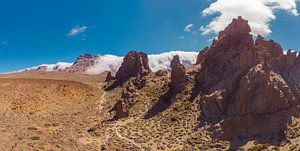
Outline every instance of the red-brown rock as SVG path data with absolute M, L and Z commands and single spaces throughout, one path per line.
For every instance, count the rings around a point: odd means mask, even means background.
M 170 90 L 174 93 L 179 93 L 183 89 L 186 84 L 187 80 L 187 76 L 185 67 L 180 62 L 179 56 L 177 55 L 176 54 L 170 64 L 171 66 L 171 77 Z
M 207 53 L 208 53 L 209 49 L 209 47 L 205 47 L 202 51 L 200 51 L 197 57 L 196 64 L 202 64 L 203 63 Z
M 253 40 L 252 35 L 250 35 L 250 27 L 247 21 L 240 17 L 237 19 L 233 19 L 232 23 L 222 31 L 220 33 L 217 40 L 212 44 L 210 48 L 205 50 L 206 54 L 201 61 L 201 68 L 199 72 L 196 77 L 197 82 L 201 85 L 202 89 L 207 91 L 211 91 L 212 86 L 217 84 L 222 80 L 227 78 L 235 72 L 242 70 L 254 64 L 255 46 Z M 200 54 L 199 56 L 204 56 Z
M 115 105 L 114 109 L 116 112 L 115 118 L 123 118 L 129 116 L 130 110 L 130 108 L 139 100 L 136 100 L 137 94 L 137 90 L 145 86 L 147 81 L 147 79 L 143 77 L 141 78 L 135 78 L 128 81 L 126 87 L 123 89 L 121 98 Z
M 111 72 L 109 72 L 111 71 L 107 72 L 107 76 L 106 77 L 105 82 L 109 82 L 110 81 L 115 80 L 115 77 L 113 77 Z
M 133 77 L 142 77 L 150 74 L 151 72 L 151 70 L 149 66 L 149 62 L 148 57 L 145 53 L 141 52 L 132 51 L 128 53 L 123 60 L 123 62 L 121 66 L 116 74 L 116 77 L 119 82 L 124 82 L 130 78 Z
M 232 23 L 223 31 L 221 31 L 216 41 L 206 51 L 206 55 L 198 55 L 203 57 L 200 69 L 196 76 L 197 83 L 195 87 L 199 88 L 201 96 L 200 100 L 203 119 L 208 120 L 220 121 L 219 125 L 223 137 L 232 139 L 238 137 L 251 137 L 260 135 L 284 133 L 283 132 L 289 118 L 297 112 L 300 101 L 300 90 L 299 76 L 300 78 L 299 58 L 296 53 L 289 51 L 287 55 L 283 55 L 283 51 L 280 45 L 272 40 L 267 41 L 262 37 L 258 35 L 255 45 L 250 34 L 250 28 L 246 21 L 240 17 L 237 19 L 233 19 Z
M 168 71 L 166 70 L 157 70 L 159 71 L 155 72 L 155 75 L 158 76 L 167 76 L 168 75 Z
M 263 60 L 269 62 L 277 59 L 283 56 L 283 50 L 281 46 L 279 44 L 272 40 L 267 41 L 260 35 L 259 34 L 256 40 L 255 45 L 257 47 L 257 51 L 256 52 L 258 56 L 258 58 L 261 62 Z

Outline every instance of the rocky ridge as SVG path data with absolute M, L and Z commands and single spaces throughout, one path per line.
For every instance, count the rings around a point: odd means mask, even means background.
M 178 93 L 182 91 L 185 86 L 187 82 L 187 76 L 185 67 L 180 63 L 180 60 L 178 55 L 176 55 L 171 62 L 171 74 L 170 91 L 173 93 Z
M 121 66 L 116 74 L 116 77 L 119 82 L 124 82 L 130 78 L 133 77 L 141 77 L 149 75 L 151 72 L 151 70 L 149 66 L 149 62 L 148 57 L 145 53 L 133 51 L 131 51 L 124 57 L 123 62 Z
M 299 59 L 296 54 L 289 51 L 287 55 L 283 55 L 283 50 L 280 45 L 272 40 L 267 41 L 259 35 L 254 43 L 251 35 L 249 34 L 251 31 L 247 21 L 240 17 L 237 19 L 233 19 L 232 23 L 223 31 L 220 32 L 218 39 L 214 41 L 211 47 L 207 49 L 199 71 L 196 76 L 197 84 L 194 86 L 199 88 L 201 95 L 199 102 L 203 113 L 203 120 L 210 121 L 219 120 L 218 125 L 223 138 L 234 138 L 238 136 L 248 138 L 263 134 L 282 135 L 286 129 L 286 125 L 291 116 L 296 116 L 299 112 L 293 112 L 299 109 L 298 105 L 300 100 L 300 91 L 299 93 L 300 83 L 296 81 L 300 75 L 296 66 L 299 66 L 295 60 Z M 240 123 L 236 125 L 232 125 L 232 123 Z
M 178 56 L 175 56 L 171 64 L 172 73 L 171 74 L 168 92 L 181 93 L 180 96 L 185 95 L 189 95 L 191 102 L 198 102 L 200 114 L 199 119 L 199 129 L 205 125 L 210 125 L 211 137 L 214 139 L 232 140 L 238 138 L 250 139 L 255 139 L 272 136 L 279 140 L 285 139 L 287 131 L 287 126 L 293 117 L 299 117 L 300 113 L 299 103 L 300 99 L 300 58 L 298 54 L 289 50 L 285 55 L 281 46 L 273 40 L 265 40 L 262 36 L 258 36 L 254 42 L 248 22 L 241 17 L 232 20 L 232 22 L 224 30 L 220 32 L 218 38 L 214 40 L 211 46 L 206 48 L 199 53 L 196 65 L 187 69 L 191 71 L 187 76 L 185 67 L 180 62 Z M 121 98 L 115 106 L 117 117 L 127 117 L 131 108 L 135 105 L 138 100 L 134 100 L 139 93 L 139 89 L 147 85 L 147 81 L 155 79 L 148 67 L 147 58 L 145 54 L 140 55 L 131 52 L 126 63 L 119 70 L 118 79 L 126 83 Z M 186 83 L 194 83 L 192 93 L 187 92 L 185 89 Z

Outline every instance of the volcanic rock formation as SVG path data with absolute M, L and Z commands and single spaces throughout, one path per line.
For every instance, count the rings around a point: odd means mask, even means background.
M 178 55 L 175 55 L 172 61 L 171 62 L 171 74 L 170 91 L 173 93 L 177 93 L 181 92 L 185 85 L 186 85 L 187 79 L 186 70 L 184 66 L 180 63 L 180 60 Z
M 300 74 L 299 69 L 299 55 L 290 51 L 284 56 L 282 47 L 272 40 L 266 41 L 263 37 L 258 36 L 255 44 L 252 37 L 250 27 L 247 21 L 240 17 L 233 20 L 231 24 L 219 33 L 218 39 L 214 40 L 210 48 L 206 48 L 204 52 L 200 52 L 197 63 L 201 63 L 201 67 L 196 76 L 196 82 L 195 86 L 200 91 L 201 97 L 199 101 L 202 112 L 202 120 L 218 122 L 219 133 L 224 138 L 231 139 L 237 137 L 252 137 L 265 134 L 280 135 L 284 132 L 287 123 L 291 116 L 296 116 L 295 111 L 299 110 L 300 92 L 299 90 L 300 86 L 299 80 Z
M 207 53 L 209 49 L 209 47 L 205 47 L 202 51 L 200 51 L 197 57 L 196 64 L 202 64 Z
M 155 72 L 155 75 L 158 76 L 167 76 L 168 75 L 168 71 L 166 70 L 157 70 L 159 71 Z
M 136 91 L 141 88 L 143 88 L 146 84 L 147 80 L 145 77 L 141 77 L 139 78 L 135 78 L 128 81 L 126 86 L 123 90 L 122 92 L 121 99 L 117 101 L 117 102 L 112 110 L 113 110 L 116 112 L 115 117 L 118 118 L 123 118 L 128 116 L 130 108 L 137 102 L 136 98 L 137 94 Z
M 136 102 L 135 97 L 135 93 L 137 89 L 143 88 L 146 84 L 147 80 L 146 76 L 150 74 L 151 70 L 149 66 L 149 62 L 148 57 L 145 53 L 141 52 L 131 51 L 124 57 L 123 62 L 121 66 L 116 74 L 116 78 L 118 83 L 122 83 L 127 82 L 125 88 L 123 89 L 121 99 L 117 102 L 112 110 L 116 111 L 116 118 L 121 118 L 125 117 L 129 115 L 129 110 Z M 129 79 L 132 78 L 134 79 Z
M 113 77 L 111 72 L 109 71 L 108 70 L 107 75 L 105 81 L 106 82 L 108 82 L 115 79 L 115 77 Z
M 129 78 L 134 77 L 142 77 L 147 75 L 151 73 L 151 70 L 149 66 L 149 62 L 148 57 L 145 53 L 141 52 L 131 51 L 124 57 L 123 62 L 121 66 L 116 74 L 116 77 L 118 81 L 123 83 L 124 82 L 128 80 Z

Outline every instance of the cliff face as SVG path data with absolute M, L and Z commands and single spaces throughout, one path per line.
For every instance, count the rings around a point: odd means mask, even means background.
M 178 55 L 176 55 L 171 62 L 171 74 L 170 91 L 173 93 L 178 93 L 182 91 L 187 82 L 187 78 L 186 71 L 185 67 L 180 63 L 180 60 Z
M 124 57 L 123 62 L 121 66 L 116 74 L 116 77 L 119 82 L 124 82 L 130 78 L 133 77 L 142 77 L 148 75 L 150 72 L 151 74 L 151 68 L 150 70 L 148 56 L 145 54 L 141 52 L 131 51 Z
M 121 118 L 125 117 L 129 115 L 129 111 L 130 109 L 136 102 L 135 95 L 136 97 L 136 90 L 141 88 L 145 86 L 147 80 L 146 76 L 150 75 L 151 71 L 149 64 L 148 56 L 145 54 L 141 52 L 131 51 L 124 57 L 123 62 L 121 66 L 116 74 L 117 83 L 126 83 L 126 85 L 122 92 L 121 99 L 118 100 L 114 107 L 114 109 L 116 113 L 116 118 Z
M 220 32 L 218 39 L 214 41 L 211 47 L 205 49 L 205 56 L 203 57 L 203 52 L 199 52 L 201 57 L 198 62 L 202 64 L 196 76 L 196 85 L 202 94 L 200 102 L 201 102 L 202 118 L 206 120 L 221 120 L 220 124 L 222 132 L 227 134 L 222 136 L 230 137 L 238 136 L 251 137 L 259 134 L 270 133 L 276 133 L 283 130 L 287 121 L 298 107 L 300 99 L 299 66 L 299 55 L 290 51 L 285 56 L 280 45 L 272 40 L 266 41 L 263 37 L 258 36 L 255 43 L 253 41 L 250 28 L 246 21 L 240 17 L 237 19 L 233 19 L 232 23 L 223 31 Z M 238 123 L 238 125 L 232 125 L 232 122 Z
M 277 138 L 284 136 L 287 129 L 287 123 L 294 117 L 300 117 L 300 57 L 295 52 L 289 51 L 285 55 L 281 46 L 273 40 L 265 40 L 262 36 L 258 36 L 254 42 L 251 30 L 247 21 L 240 17 L 233 20 L 224 30 L 220 32 L 218 38 L 214 40 L 211 46 L 206 48 L 199 53 L 196 65 L 192 67 L 186 68 L 181 64 L 178 56 L 174 56 L 174 58 L 171 62 L 171 77 L 164 74 L 168 81 L 162 86 L 162 90 L 167 84 L 169 90 L 164 94 L 153 100 L 159 100 L 149 111 L 149 115 L 154 116 L 158 113 L 163 112 L 180 98 L 184 98 L 186 104 L 193 103 L 199 104 L 199 123 L 208 123 L 213 137 L 229 140 L 237 138 L 252 138 L 260 136 L 273 136 Z M 117 74 L 117 81 L 125 83 L 121 99 L 115 104 L 116 117 L 120 118 L 129 116 L 129 110 L 140 100 L 136 100 L 137 96 L 141 94 L 140 90 L 146 85 L 151 84 L 155 85 L 156 81 L 161 73 L 151 74 L 147 57 L 144 53 L 130 52 L 125 58 Z M 174 96 L 172 101 L 166 103 L 166 96 Z M 178 111 L 179 106 L 174 110 Z

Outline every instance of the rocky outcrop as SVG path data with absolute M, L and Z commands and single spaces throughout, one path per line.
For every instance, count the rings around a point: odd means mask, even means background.
M 195 87 L 200 91 L 200 107 L 202 111 L 202 120 L 217 122 L 223 137 L 231 139 L 238 137 L 253 137 L 258 135 L 283 133 L 285 127 L 289 118 L 295 113 L 294 111 L 299 109 L 298 106 L 300 104 L 299 61 L 297 54 L 290 51 L 285 56 L 280 45 L 272 40 L 266 41 L 263 37 L 258 36 L 254 44 L 250 28 L 247 21 L 240 17 L 237 19 L 233 19 L 232 23 L 222 31 L 220 32 L 218 37 L 209 48 L 202 52 L 199 55 L 201 66 L 196 76 L 196 83 Z
M 113 109 L 116 113 L 115 117 L 117 118 L 121 118 L 126 117 L 129 115 L 129 111 L 132 106 L 137 102 L 136 97 L 136 91 L 141 88 L 145 87 L 147 80 L 147 76 L 150 75 L 151 71 L 149 64 L 148 56 L 145 53 L 141 52 L 131 51 L 124 57 L 123 62 L 121 66 L 116 74 L 117 83 L 124 84 L 125 88 L 123 89 L 121 99 L 118 100 Z
M 175 55 L 172 61 L 171 62 L 170 67 L 171 65 L 171 74 L 170 91 L 173 93 L 179 93 L 183 89 L 186 84 L 187 80 L 187 76 L 185 67 L 180 63 L 180 60 L 178 55 Z
M 209 47 L 205 47 L 204 49 L 200 51 L 197 57 L 196 64 L 202 64 L 205 58 L 207 53 L 208 53 L 209 49 Z
M 234 19 L 230 25 L 223 31 L 221 31 L 219 35 L 217 40 L 212 44 L 210 48 L 206 50 L 206 58 L 202 59 L 203 63 L 200 65 L 202 66 L 196 77 L 197 82 L 198 82 L 202 89 L 208 92 L 212 91 L 213 85 L 215 85 L 224 79 L 228 78 L 233 73 L 244 69 L 249 67 L 254 64 L 255 47 L 253 40 L 252 35 L 250 35 L 250 27 L 247 21 L 239 17 L 238 19 Z
M 149 66 L 149 62 L 148 57 L 145 53 L 141 52 L 131 51 L 124 57 L 123 62 L 121 66 L 116 74 L 116 77 L 119 82 L 124 82 L 131 78 L 132 77 L 143 77 L 149 75 L 151 72 L 151 70 Z
M 70 67 L 66 69 L 65 68 L 65 72 L 73 73 L 86 74 L 87 69 L 93 66 L 96 62 L 95 62 L 98 57 L 97 55 L 85 54 L 82 55 L 80 55 L 77 59 L 75 63 Z
M 111 72 L 109 71 L 108 70 L 106 77 L 105 82 L 108 82 L 116 79 L 117 78 L 113 77 Z
M 155 72 L 155 76 L 167 76 L 168 75 L 168 71 L 166 70 L 157 70 L 159 71 Z
M 283 50 L 281 46 L 273 40 L 269 40 L 269 41 L 266 40 L 261 36 L 259 34 L 255 42 L 257 56 L 260 62 L 261 61 L 266 61 L 270 62 L 278 59 L 283 56 Z
M 126 86 L 123 90 L 122 92 L 121 99 L 118 100 L 113 109 L 116 113 L 115 116 L 117 119 L 122 118 L 129 116 L 130 110 L 130 108 L 134 105 L 135 105 L 138 100 L 136 100 L 137 94 L 137 90 L 142 88 L 146 85 L 147 79 L 143 77 L 144 78 L 134 78 L 127 82 Z

